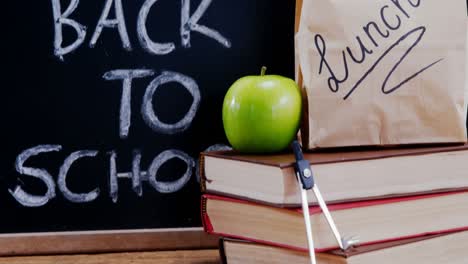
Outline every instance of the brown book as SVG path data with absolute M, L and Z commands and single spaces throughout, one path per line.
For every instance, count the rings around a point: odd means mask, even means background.
M 377 244 L 370 246 L 357 247 L 346 252 L 336 251 L 316 254 L 317 264 L 396 264 L 412 264 L 416 263 L 433 264 L 449 263 L 452 264 L 463 264 L 467 263 L 468 257 L 468 252 L 465 247 L 468 245 L 468 231 L 441 235 L 435 235 L 384 243 Z M 220 240 L 220 251 L 221 259 L 223 264 L 278 264 L 291 263 L 298 264 L 309 264 L 310 260 L 307 252 L 292 250 L 249 242 L 242 240 L 236 240 L 224 238 Z
M 453 145 L 451 146 L 400 148 L 396 149 L 372 149 L 363 151 L 341 150 L 331 150 L 305 154 L 305 158 L 311 161 L 315 179 L 327 203 L 375 199 L 441 192 L 468 187 L 468 145 Z M 202 190 L 208 193 L 217 194 L 260 202 L 282 207 L 300 207 L 300 194 L 294 172 L 294 157 L 291 153 L 274 155 L 243 155 L 228 151 L 202 153 L 200 170 Z M 308 195 L 310 204 L 316 204 L 315 197 L 311 191 Z
M 468 191 L 464 191 L 397 198 L 390 198 L 378 200 L 355 202 L 331 205 L 329 207 L 338 229 L 343 237 L 355 237 L 359 239 L 361 245 L 367 245 L 433 234 L 440 234 L 464 230 L 468 230 Z M 307 242 L 303 214 L 301 209 L 279 208 L 241 200 L 205 194 L 202 198 L 202 221 L 206 232 L 218 235 L 300 250 L 307 250 Z M 312 206 L 309 208 L 315 249 L 321 252 L 339 247 L 319 206 Z

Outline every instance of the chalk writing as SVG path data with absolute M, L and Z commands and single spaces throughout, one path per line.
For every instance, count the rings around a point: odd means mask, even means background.
M 90 47 L 94 47 L 104 27 L 113 28 L 117 27 L 122 43 L 123 48 L 130 51 L 131 50 L 131 46 L 126 27 L 122 4 L 121 0 L 115 0 L 115 4 L 114 3 L 116 18 L 114 19 L 108 19 L 108 17 L 112 4 L 114 0 L 107 0 L 104 8 L 95 30 L 90 42 Z
M 111 151 L 113 152 L 110 152 L 109 173 L 109 195 L 114 203 L 116 203 L 118 199 L 118 190 L 117 171 L 117 167 L 116 162 L 117 154 L 115 151 Z
M 137 195 L 141 197 L 143 195 L 142 186 L 141 184 L 142 178 L 140 166 L 141 160 L 141 151 L 139 150 L 134 150 L 133 154 L 132 169 L 132 187 L 134 191 Z
M 38 168 L 25 167 L 24 164 L 30 157 L 36 156 L 42 153 L 55 152 L 60 151 L 62 147 L 59 145 L 41 145 L 28 149 L 19 154 L 16 159 L 15 166 L 18 173 L 40 179 L 47 187 L 47 191 L 43 196 L 35 195 L 31 195 L 24 191 L 21 186 L 17 185 L 13 190 L 9 190 L 10 194 L 21 204 L 25 206 L 32 207 L 36 207 L 45 205 L 49 200 L 55 197 L 55 184 L 51 175 L 47 170 Z
M 63 164 L 60 169 L 58 179 L 58 186 L 63 195 L 70 201 L 76 203 L 81 203 L 90 202 L 96 199 L 99 195 L 99 188 L 97 188 L 92 191 L 88 193 L 75 193 L 70 190 L 67 186 L 66 179 L 68 172 L 72 164 L 77 160 L 84 157 L 95 157 L 98 153 L 98 151 L 86 150 L 83 150 L 72 153 L 68 158 L 66 158 Z
M 185 131 L 191 124 L 198 110 L 201 99 L 201 97 L 197 83 L 191 78 L 182 74 L 174 72 L 165 71 L 151 82 L 147 88 L 143 99 L 143 103 L 141 109 L 141 113 L 146 124 L 156 132 L 166 134 L 176 134 Z M 153 103 L 152 104 L 154 94 L 159 87 L 170 82 L 176 82 L 182 84 L 193 97 L 192 105 L 186 114 L 181 120 L 174 124 L 168 124 L 161 121 L 154 112 Z
M 213 0 L 203 0 L 199 5 L 194 14 L 190 17 L 190 0 L 182 0 L 181 25 L 180 31 L 182 39 L 182 46 L 187 48 L 190 47 L 190 31 L 192 30 L 200 33 L 217 41 L 222 45 L 227 48 L 231 48 L 231 42 L 226 38 L 219 32 L 206 26 L 198 24 L 199 21 L 204 14 L 208 8 L 212 1 Z
M 159 55 L 163 55 L 171 53 L 175 49 L 175 45 L 173 42 L 165 43 L 156 43 L 152 41 L 148 35 L 146 24 L 147 17 L 150 9 L 158 0 L 146 0 L 141 9 L 138 17 L 137 26 L 138 38 L 142 47 L 148 52 L 152 54 Z
M 196 166 L 195 160 L 183 151 L 175 149 L 166 150 L 154 157 L 147 171 L 142 171 L 140 166 L 142 155 L 140 150 L 136 149 L 133 151 L 132 172 L 118 172 L 117 163 L 118 156 L 116 151 L 110 151 L 108 154 L 109 158 L 108 169 L 108 193 L 113 203 L 118 203 L 119 193 L 119 180 L 131 179 L 133 191 L 140 197 L 143 195 L 142 188 L 142 183 L 147 182 L 152 186 L 154 190 L 164 194 L 173 193 L 182 189 L 188 182 L 192 178 L 193 170 Z M 22 188 L 22 183 L 9 190 L 11 195 L 15 198 L 17 202 L 26 207 L 36 207 L 43 206 L 56 197 L 56 185 L 53 177 L 47 170 L 43 169 L 26 167 L 24 164 L 27 160 L 37 155 L 52 152 L 58 152 L 63 148 L 59 145 L 38 145 L 38 146 L 25 150 L 17 157 L 16 166 L 18 173 L 40 179 L 47 187 L 47 192 L 43 195 L 38 195 L 26 192 Z M 95 150 L 80 150 L 72 153 L 65 159 L 59 170 L 57 178 L 57 185 L 58 189 L 68 201 L 75 203 L 86 203 L 94 201 L 100 196 L 101 192 L 99 187 L 87 193 L 76 193 L 71 190 L 67 183 L 67 176 L 71 167 L 80 159 L 85 157 L 94 158 L 99 155 L 99 151 Z M 170 181 L 162 181 L 158 180 L 158 172 L 161 166 L 173 159 L 179 159 L 186 163 L 187 167 L 183 175 L 176 180 Z M 211 149 L 222 148 L 217 145 Z
M 143 78 L 149 76 L 151 76 L 155 73 L 151 70 L 127 70 L 115 70 L 107 72 L 102 77 L 106 80 L 123 80 L 123 84 L 121 100 L 120 115 L 120 128 L 119 133 L 121 138 L 124 139 L 128 137 L 129 130 L 131 123 L 131 83 L 134 78 Z
M 85 40 L 87 31 L 87 27 L 69 17 L 77 8 L 80 2 L 79 0 L 71 0 L 65 11 L 61 13 L 61 0 L 51 0 L 53 12 L 55 38 L 54 39 L 54 54 L 62 60 L 64 55 L 74 51 L 82 45 Z M 191 31 L 197 32 L 215 41 L 225 48 L 229 48 L 232 46 L 231 41 L 220 32 L 207 26 L 199 24 L 199 22 L 211 4 L 213 0 L 202 0 L 193 14 L 190 16 L 190 0 L 181 0 L 180 27 L 181 47 L 186 48 L 191 48 Z M 117 28 L 124 49 L 128 51 L 133 51 L 126 24 L 122 0 L 105 0 L 105 3 L 89 43 L 89 48 L 94 48 L 104 28 Z M 136 28 L 137 38 L 141 47 L 148 53 L 154 55 L 165 55 L 173 52 L 176 48 L 176 44 L 170 41 L 161 43 L 153 41 L 149 35 L 147 28 L 147 21 L 151 9 L 159 0 L 146 0 L 140 8 L 136 22 Z M 76 38 L 72 43 L 65 47 L 62 46 L 63 40 L 63 25 L 68 25 L 76 31 Z M 110 19 L 109 16 L 113 4 L 114 8 L 115 18 Z
M 164 193 L 171 193 L 179 191 L 189 180 L 192 174 L 192 170 L 195 165 L 195 163 L 193 159 L 185 153 L 179 150 L 171 149 L 172 150 L 167 150 L 158 155 L 152 162 L 148 170 L 148 175 L 150 184 L 159 192 Z M 177 180 L 170 182 L 163 182 L 157 180 L 157 173 L 162 164 L 174 158 L 178 158 L 185 162 L 187 166 L 185 173 Z
M 72 152 L 64 160 L 55 178 L 45 169 L 24 166 L 29 159 L 39 155 L 61 151 L 62 145 L 39 145 L 25 150 L 18 155 L 15 162 L 16 170 L 21 176 L 37 178 L 48 188 L 45 194 L 38 194 L 23 188 L 25 184 L 18 179 L 18 183 L 9 192 L 19 204 L 28 207 L 38 207 L 43 206 L 56 197 L 56 190 L 60 192 L 67 201 L 74 203 L 87 203 L 95 201 L 104 193 L 102 186 L 98 186 L 87 192 L 79 193 L 75 192 L 71 182 L 67 182 L 71 168 L 79 169 L 79 159 L 97 159 L 98 155 L 105 155 L 107 171 L 106 175 L 108 196 L 113 203 L 117 203 L 119 199 L 119 181 L 131 180 L 131 188 L 138 197 L 143 196 L 143 184 L 149 184 L 155 191 L 166 194 L 179 191 L 189 182 L 193 175 L 199 178 L 198 173 L 192 173 L 198 162 L 188 154 L 180 150 L 171 148 L 156 155 L 146 170 L 141 169 L 142 152 L 139 148 L 134 148 L 130 172 L 119 172 L 117 151 L 80 150 Z M 193 78 L 178 72 L 170 71 L 163 71 L 147 85 L 140 107 L 140 114 L 145 124 L 155 133 L 173 135 L 184 132 L 190 127 L 200 107 L 201 97 L 199 86 Z M 80 4 L 80 0 L 70 0 L 63 12 L 61 0 L 51 0 L 54 27 L 53 54 L 63 61 L 65 55 L 77 50 L 85 41 L 87 34 L 87 27 L 79 22 L 80 12 L 75 12 Z M 180 39 L 182 48 L 188 49 L 192 46 L 191 39 L 192 32 L 196 32 L 218 43 L 224 48 L 230 48 L 233 43 L 220 32 L 208 26 L 205 18 L 203 26 L 200 21 L 214 0 L 202 0 L 191 15 L 190 0 L 181 0 L 180 13 Z M 156 71 L 142 67 L 138 69 L 121 69 L 107 70 L 101 77 L 107 81 L 122 80 L 122 91 L 120 99 L 118 136 L 122 141 L 130 137 L 132 124 L 132 83 L 134 79 L 140 79 L 156 75 Z M 185 115 L 176 123 L 168 124 L 161 121 L 155 112 L 158 106 L 153 101 L 158 89 L 169 83 L 178 83 L 192 95 L 192 103 Z M 132 52 L 132 42 L 128 33 L 122 0 L 105 0 L 89 44 L 90 49 L 95 47 L 105 28 L 118 31 L 122 48 Z M 138 42 L 147 53 L 157 55 L 169 54 L 177 48 L 174 42 L 157 43 L 150 38 L 146 24 L 151 8 L 156 7 L 158 0 L 145 0 L 139 10 L 136 20 L 136 30 Z M 186 164 L 186 171 L 173 181 L 162 181 L 158 172 L 162 165 L 174 159 L 179 159 Z M 231 149 L 224 145 L 213 145 L 206 150 Z M 68 46 L 64 46 L 64 35 L 74 37 Z M 65 29 L 72 29 L 76 34 L 64 34 Z M 114 19 L 110 17 L 113 12 Z
M 54 54 L 58 57 L 63 60 L 63 55 L 73 51 L 80 46 L 83 42 L 85 38 L 86 34 L 86 27 L 80 24 L 74 20 L 68 18 L 75 10 L 78 6 L 80 0 L 71 0 L 68 7 L 64 13 L 61 13 L 61 7 L 60 0 L 52 0 L 52 7 L 53 13 L 55 34 L 54 41 Z M 77 33 L 77 37 L 75 41 L 66 47 L 62 47 L 63 38 L 62 27 L 63 25 L 67 25 L 72 27 Z

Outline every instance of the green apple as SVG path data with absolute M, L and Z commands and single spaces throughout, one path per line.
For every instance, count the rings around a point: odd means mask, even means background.
M 265 75 L 266 68 L 263 66 L 261 76 L 246 76 L 236 81 L 229 89 L 224 99 L 222 112 L 224 129 L 229 142 L 235 150 L 247 153 L 270 153 L 282 151 L 289 145 L 296 136 L 300 123 L 302 108 L 302 102 L 300 90 L 295 82 L 291 79 L 282 76 L 274 75 Z

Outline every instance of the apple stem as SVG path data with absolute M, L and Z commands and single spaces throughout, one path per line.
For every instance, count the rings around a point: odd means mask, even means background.
M 268 67 L 264 66 L 261 68 L 261 76 L 264 76 L 266 72 L 267 68 Z

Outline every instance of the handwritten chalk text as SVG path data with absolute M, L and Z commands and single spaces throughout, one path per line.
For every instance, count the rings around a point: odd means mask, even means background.
M 87 27 L 79 22 L 76 18 L 72 19 L 71 16 L 79 6 L 80 0 L 71 0 L 62 13 L 62 0 L 51 0 L 52 4 L 54 27 L 54 54 L 58 57 L 63 60 L 64 56 L 77 49 L 84 43 L 87 33 Z M 191 35 L 192 31 L 199 33 L 215 41 L 225 48 L 231 48 L 231 42 L 222 33 L 199 22 L 211 4 L 213 0 L 202 0 L 193 14 L 190 14 L 190 8 L 191 0 L 181 0 L 180 25 L 179 31 L 181 40 L 181 47 L 186 48 L 191 48 Z M 106 0 L 100 17 L 98 20 L 89 44 L 89 48 L 94 48 L 104 29 L 117 29 L 119 35 L 122 43 L 122 48 L 128 51 L 132 51 L 132 45 L 128 34 L 122 0 Z M 155 55 L 165 55 L 173 52 L 176 48 L 176 44 L 172 42 L 159 43 L 154 41 L 149 34 L 147 22 L 150 11 L 156 4 L 159 0 L 146 0 L 141 7 L 137 19 L 137 26 L 136 30 L 138 40 L 142 48 L 150 54 Z M 76 38 L 68 46 L 63 46 L 63 31 L 66 27 L 74 30 L 76 34 Z M 115 18 L 108 18 L 113 5 L 114 8 Z M 133 1 L 127 4 L 135 4 Z

